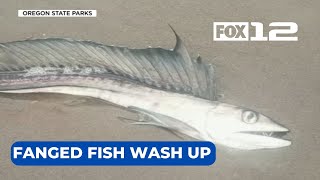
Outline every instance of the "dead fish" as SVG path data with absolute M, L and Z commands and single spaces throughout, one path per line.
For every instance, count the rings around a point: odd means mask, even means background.
M 93 97 L 102 99 L 130 109 L 142 115 L 135 124 L 145 124 L 159 126 L 181 134 L 187 135 L 196 139 L 209 141 L 229 147 L 248 150 L 255 149 L 276 148 L 288 146 L 292 143 L 280 137 L 287 133 L 288 129 L 272 121 L 269 117 L 249 109 L 224 103 L 218 101 L 215 83 L 215 72 L 213 66 L 202 61 L 200 57 L 195 60 L 191 59 L 178 34 L 172 29 L 176 37 L 176 44 L 173 50 L 158 48 L 134 49 L 104 45 L 94 42 L 55 38 L 28 40 L 4 43 L 0 43 L 0 91 L 4 93 L 59 93 Z

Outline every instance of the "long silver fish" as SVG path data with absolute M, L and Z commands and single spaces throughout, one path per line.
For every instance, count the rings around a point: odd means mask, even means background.
M 59 93 L 93 97 L 102 99 L 130 109 L 142 115 L 137 124 L 146 124 L 164 127 L 176 132 L 201 140 L 206 140 L 234 148 L 249 150 L 253 149 L 276 148 L 288 146 L 292 143 L 280 137 L 289 130 L 274 122 L 268 117 L 249 109 L 217 101 L 213 67 L 209 64 L 203 63 L 199 56 L 195 61 L 191 59 L 179 36 L 174 32 L 176 36 L 176 44 L 174 50 L 168 50 L 160 48 L 133 49 L 103 45 L 93 42 L 54 38 L 19 41 L 0 44 L 0 92 L 9 93 Z

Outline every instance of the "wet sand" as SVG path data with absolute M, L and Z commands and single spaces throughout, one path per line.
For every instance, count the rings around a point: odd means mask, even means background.
M 217 160 L 214 165 L 207 167 L 17 167 L 10 162 L 10 147 L 15 141 L 22 140 L 164 140 L 180 140 L 176 136 L 159 128 L 148 126 L 134 126 L 118 119 L 118 115 L 135 119 L 135 114 L 102 101 L 88 98 L 64 95 L 46 94 L 12 95 L 0 94 L 0 179 L 143 179 L 289 179 L 319 179 L 320 173 L 320 131 L 320 48 L 318 10 L 320 3 L 316 1 L 274 1 L 258 2 L 251 0 L 245 2 L 241 1 L 180 1 L 164 0 L 160 2 L 128 1 L 80 1 L 70 0 L 65 2 L 32 0 L 27 2 L 21 1 L 2 1 L 0 9 L 0 41 L 5 42 L 29 38 L 50 37 L 69 37 L 77 39 L 87 39 L 107 44 L 122 45 L 139 48 L 150 46 L 172 48 L 175 42 L 174 37 L 167 24 L 171 24 L 182 37 L 192 57 L 196 57 L 198 53 L 207 61 L 215 63 L 218 78 L 219 90 L 224 96 L 222 101 L 251 108 L 257 111 L 268 115 L 291 130 L 289 137 L 293 143 L 290 147 L 270 150 L 242 151 L 217 146 Z M 299 25 L 298 42 L 212 42 L 212 21 L 257 21 L 266 24 L 277 21 L 293 21 Z M 17 9 L 98 9 L 98 18 L 17 18 Z

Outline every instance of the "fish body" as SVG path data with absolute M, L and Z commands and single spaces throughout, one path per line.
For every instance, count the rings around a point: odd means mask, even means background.
M 142 115 L 137 124 L 146 124 L 164 127 L 178 133 L 202 140 L 212 141 L 229 147 L 248 150 L 253 149 L 274 148 L 288 146 L 292 142 L 273 136 L 273 134 L 287 132 L 287 129 L 273 122 L 267 117 L 254 111 L 218 101 L 214 79 L 214 70 L 212 66 L 203 62 L 199 57 L 195 60 L 191 59 L 179 36 L 175 33 L 177 40 L 176 46 L 172 51 L 160 48 L 136 49 L 108 46 L 92 42 L 67 39 L 43 39 L 12 42 L 0 44 L 0 91 L 4 93 L 59 93 L 93 97 L 105 100 L 132 110 Z

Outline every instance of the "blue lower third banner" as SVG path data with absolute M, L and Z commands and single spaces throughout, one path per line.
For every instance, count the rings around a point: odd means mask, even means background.
M 216 158 L 216 151 L 215 146 L 213 143 L 205 141 L 171 141 L 167 142 L 163 141 L 118 141 L 96 142 L 78 141 L 74 142 L 68 141 L 62 141 L 56 142 L 50 141 L 46 142 L 42 141 L 20 141 L 14 143 L 11 148 L 11 160 L 15 165 L 28 166 L 88 166 L 92 165 L 97 166 L 113 166 L 146 165 L 155 166 L 159 165 L 174 166 L 181 165 L 185 166 L 189 165 L 200 166 L 207 166 L 213 164 Z

